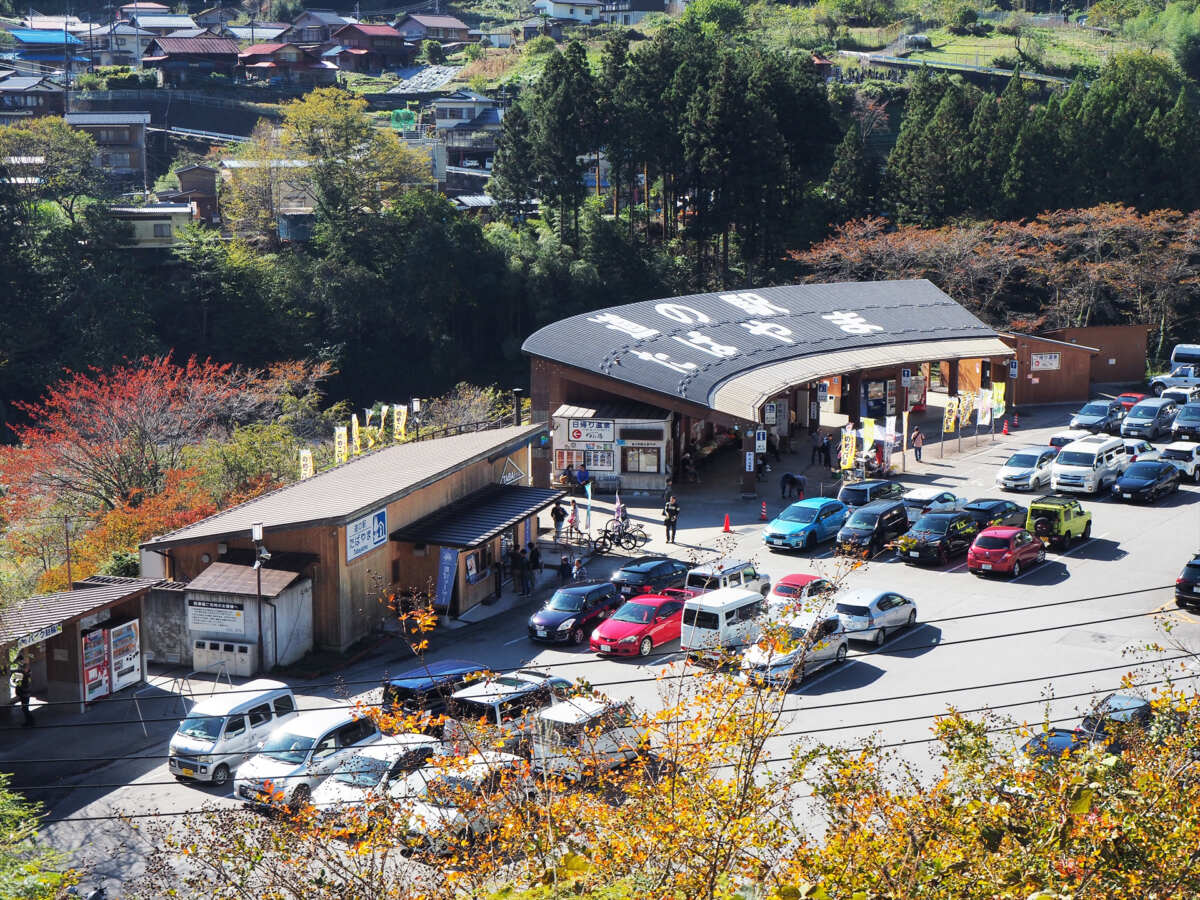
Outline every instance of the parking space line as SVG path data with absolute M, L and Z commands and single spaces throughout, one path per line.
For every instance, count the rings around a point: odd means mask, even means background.
M 526 636 L 521 636 L 513 640 L 505 642 L 504 646 L 510 646 L 519 642 L 527 640 Z

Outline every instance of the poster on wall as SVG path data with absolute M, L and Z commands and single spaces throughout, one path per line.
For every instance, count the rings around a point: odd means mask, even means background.
M 244 604 L 236 602 L 202 600 L 189 598 L 187 602 L 187 623 L 189 631 L 245 637 Z
M 82 635 L 82 659 L 84 686 L 84 699 L 87 703 L 110 694 L 108 643 L 108 633 L 106 629 L 98 629 Z
M 458 551 L 454 548 L 443 547 L 440 551 L 438 569 L 438 573 L 434 603 L 435 608 L 443 612 L 448 611 L 457 574 L 458 566 Z
M 1048 353 L 1030 353 L 1030 367 L 1031 371 L 1051 371 L 1060 369 L 1060 354 L 1056 352 Z
M 139 620 L 135 619 L 108 629 L 111 682 L 111 692 L 116 692 L 141 680 L 142 672 Z

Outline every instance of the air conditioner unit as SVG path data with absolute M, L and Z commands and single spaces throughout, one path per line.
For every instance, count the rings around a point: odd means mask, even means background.
M 257 645 L 242 643 L 233 644 L 232 658 L 228 664 L 230 674 L 241 677 L 252 677 L 257 662 L 256 653 Z

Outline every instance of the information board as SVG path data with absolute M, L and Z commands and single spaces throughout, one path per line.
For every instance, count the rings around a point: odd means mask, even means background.
M 352 522 L 347 527 L 346 535 L 347 547 L 346 559 L 350 561 L 384 545 L 388 538 L 386 509 L 382 509 Z
M 187 622 L 189 631 L 193 631 L 241 637 L 245 637 L 244 603 L 189 599 L 187 603 Z

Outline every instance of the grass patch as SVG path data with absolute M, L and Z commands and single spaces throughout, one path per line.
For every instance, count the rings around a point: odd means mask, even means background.
M 1043 60 L 1047 69 L 1065 70 L 1075 67 L 1100 67 L 1114 54 L 1136 48 L 1136 43 L 1117 36 L 1109 36 L 1073 27 L 1055 28 L 1028 28 L 1032 36 L 1032 52 Z M 995 31 L 985 36 L 956 36 L 943 29 L 927 32 L 934 46 L 933 50 L 920 50 L 909 54 L 908 59 L 985 66 L 991 66 L 995 57 L 1016 57 L 1016 37 Z M 1025 47 L 1029 39 L 1023 38 L 1022 43 Z
M 379 77 L 375 77 L 360 73 L 347 72 L 341 75 L 341 82 L 349 92 L 356 95 L 372 93 L 382 93 L 397 85 L 400 80 L 394 75 L 390 74 Z

